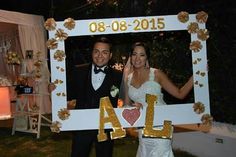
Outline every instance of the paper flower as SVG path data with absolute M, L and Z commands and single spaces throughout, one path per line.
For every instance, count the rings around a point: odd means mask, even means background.
M 190 50 L 192 50 L 194 52 L 199 52 L 202 48 L 201 42 L 199 41 L 192 41 L 190 44 Z
M 196 18 L 197 22 L 202 23 L 206 23 L 208 18 L 208 14 L 206 12 L 202 11 L 201 11 L 196 14 Z
M 42 64 L 43 62 L 41 60 L 37 60 L 36 62 L 35 60 L 34 66 L 38 67 L 39 68 Z
M 205 107 L 204 104 L 200 103 L 202 102 L 196 102 L 198 103 L 194 103 L 193 108 L 195 113 L 200 114 L 204 112 L 205 111 Z
M 19 65 L 21 63 L 20 58 L 20 57 L 17 52 L 9 51 L 9 53 L 8 51 L 6 55 L 7 63 L 8 64 Z
M 63 108 L 62 110 L 61 108 L 59 112 L 58 110 L 58 117 L 62 120 L 64 120 L 69 119 L 70 115 L 69 109 L 68 111 L 67 108 Z
M 206 125 L 211 125 L 213 120 L 213 117 L 209 114 L 204 114 L 201 118 L 202 123 Z
M 203 40 L 201 41 L 206 41 L 209 37 L 209 33 L 207 29 L 200 29 L 199 31 L 198 29 L 197 35 L 198 39 Z
M 56 39 L 52 38 L 53 39 L 49 39 L 46 43 L 46 44 L 49 50 L 50 49 L 56 49 L 58 47 L 58 43 Z
M 53 121 L 50 127 L 51 131 L 57 133 L 61 132 L 60 131 L 61 126 L 62 127 L 61 123 L 59 121 L 55 121 L 54 123 Z
M 122 71 L 124 67 L 123 64 L 119 63 L 116 63 L 111 67 L 117 70 Z
M 0 76 L 0 86 L 11 86 L 12 84 L 10 80 L 9 80 L 4 76 Z
M 61 61 L 63 61 L 65 57 L 65 52 L 62 50 L 57 50 L 54 54 L 54 59 L 60 62 Z
M 110 93 L 112 97 L 116 97 L 118 95 L 119 91 L 119 89 L 115 86 L 113 85 L 111 88 L 111 89 Z
M 179 21 L 183 23 L 186 23 L 189 19 L 189 13 L 184 11 L 181 11 L 180 14 L 179 12 L 177 16 Z
M 188 28 L 188 33 L 197 33 L 197 32 L 199 29 L 198 23 L 194 22 L 192 22 L 188 25 L 187 30 Z
M 64 20 L 64 27 L 65 27 L 70 30 L 74 29 L 75 25 L 75 23 L 74 19 L 70 18 L 68 18 Z
M 44 24 L 45 29 L 49 31 L 55 30 L 57 25 L 55 20 L 53 19 L 55 18 L 48 18 Z
M 68 34 L 64 32 L 64 30 L 62 29 L 58 29 L 55 34 L 55 39 L 58 40 L 63 41 L 61 40 L 66 40 L 68 38 Z

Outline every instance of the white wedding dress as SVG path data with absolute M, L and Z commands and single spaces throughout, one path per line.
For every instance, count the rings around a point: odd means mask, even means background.
M 174 157 L 172 150 L 171 144 L 171 140 L 170 139 L 152 138 L 143 138 L 142 135 L 142 129 L 139 129 L 139 146 L 137 152 L 136 157 Z M 128 94 L 131 100 L 135 102 L 143 103 L 141 104 L 144 106 L 148 104 L 145 102 L 146 96 L 146 94 L 151 94 L 156 95 L 158 96 L 157 105 L 161 105 L 166 104 L 163 99 L 163 95 L 161 91 L 161 86 L 153 79 L 155 78 L 154 73 L 155 69 L 150 67 L 149 80 L 144 83 L 138 88 L 136 88 L 131 85 L 131 81 L 133 76 L 133 73 L 129 74 L 128 79 Z

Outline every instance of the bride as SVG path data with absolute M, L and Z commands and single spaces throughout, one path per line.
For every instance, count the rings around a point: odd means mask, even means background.
M 137 42 L 132 46 L 132 50 L 128 61 L 124 70 L 124 83 L 125 91 L 124 93 L 125 97 L 124 103 L 128 105 L 133 106 L 140 108 L 147 105 L 145 101 L 146 94 L 158 95 L 157 105 L 166 105 L 163 99 L 163 95 L 160 88 L 164 89 L 173 96 L 177 98 L 182 99 L 186 97 L 191 90 L 193 86 L 193 77 L 191 77 L 183 87 L 179 88 L 172 83 L 165 73 L 158 69 L 150 68 L 148 64 L 148 60 L 150 56 L 150 51 L 146 44 L 142 42 Z M 139 144 L 137 152 L 136 157 L 174 157 L 172 150 L 171 143 L 171 139 L 152 138 L 148 138 L 142 137 L 142 131 L 143 130 L 139 129 Z

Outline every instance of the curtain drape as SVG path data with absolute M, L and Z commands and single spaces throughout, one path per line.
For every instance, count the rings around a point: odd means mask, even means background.
M 40 56 L 43 61 L 43 67 L 42 71 L 43 75 L 40 81 L 40 86 L 39 86 L 41 93 L 48 93 L 48 85 L 50 77 L 50 74 L 48 69 L 47 60 L 47 53 L 46 42 L 47 38 L 46 31 L 44 28 L 44 20 L 43 16 L 26 14 L 23 13 L 0 10 L 0 33 L 1 31 L 1 23 L 16 24 L 18 28 L 18 33 L 20 45 L 20 50 L 16 52 L 22 53 L 23 58 L 25 58 L 26 54 L 26 50 L 33 50 L 34 55 L 35 57 L 37 52 L 41 52 L 41 56 Z M 43 105 L 41 109 L 42 113 L 51 113 L 51 104 L 49 95 L 45 95 L 43 99 Z M 32 61 L 27 63 L 27 70 L 29 71 L 33 71 L 35 67 L 34 66 L 34 62 Z

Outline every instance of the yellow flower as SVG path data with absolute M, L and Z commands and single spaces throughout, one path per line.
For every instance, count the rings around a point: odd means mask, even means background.
M 60 131 L 61 126 L 62 127 L 61 123 L 58 121 L 56 121 L 52 123 L 50 127 L 51 131 L 54 132 L 59 133 Z
M 202 40 L 203 41 L 207 40 L 209 37 L 209 33 L 207 29 L 200 29 L 199 31 L 198 29 L 197 35 L 198 39 Z
M 63 108 L 62 110 L 61 108 L 59 112 L 58 110 L 58 117 L 62 120 L 64 120 L 69 119 L 70 115 L 69 109 L 68 111 L 67 108 Z
M 200 114 L 204 112 L 205 111 L 205 107 L 204 104 L 200 103 L 202 102 L 196 102 L 198 103 L 194 103 L 193 108 L 194 108 L 194 112 L 198 114 Z
M 57 25 L 56 24 L 56 20 L 55 22 L 54 18 L 48 18 L 44 24 L 45 29 L 50 31 L 55 30 Z
M 19 65 L 20 63 L 20 56 L 16 53 L 18 52 L 9 51 L 6 55 L 7 63 L 10 64 L 15 64 Z
M 54 59 L 60 62 L 61 61 L 63 61 L 65 57 L 65 54 L 63 50 L 57 50 L 54 54 Z
M 65 30 L 61 29 L 58 29 L 56 32 L 55 36 L 56 40 L 61 40 L 59 41 L 66 40 L 68 38 L 68 34 L 63 31 Z
M 188 26 L 187 28 L 189 33 L 197 33 L 197 32 L 199 29 L 198 23 L 194 22 L 191 22 Z
M 196 14 L 196 18 L 197 22 L 202 23 L 206 23 L 208 18 L 208 14 L 206 12 L 202 11 L 201 11 Z
M 189 20 L 189 16 L 188 12 L 182 11 L 180 13 L 179 12 L 177 16 L 179 21 L 183 23 L 185 23 Z
M 213 117 L 209 114 L 204 114 L 201 119 L 202 123 L 206 125 L 211 125 L 213 120 Z
M 192 41 L 190 44 L 190 50 L 194 51 L 195 52 L 199 52 L 202 48 L 201 42 L 199 41 Z
M 11 86 L 12 84 L 10 80 L 8 79 L 6 79 L 8 78 L 4 76 L 0 76 L 0 86 Z
M 49 50 L 50 49 L 56 49 L 58 46 L 57 40 L 53 38 L 51 39 L 49 39 L 46 44 Z
M 64 20 L 64 25 L 67 29 L 71 30 L 74 29 L 75 25 L 75 23 L 74 19 L 70 18 L 68 18 Z

